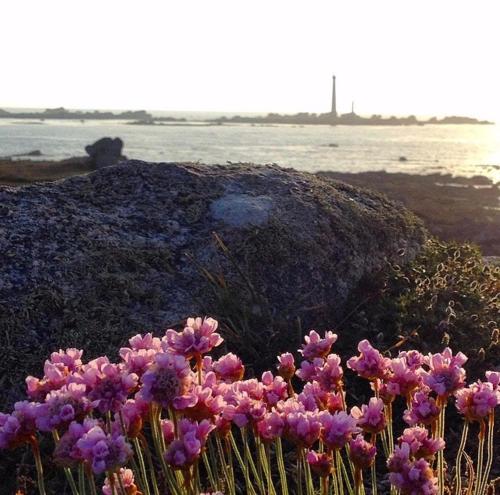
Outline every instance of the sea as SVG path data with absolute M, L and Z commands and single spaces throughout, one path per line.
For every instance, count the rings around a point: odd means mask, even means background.
M 28 120 L 0 119 L 0 157 L 40 150 L 44 155 L 37 159 L 54 160 L 85 155 L 84 147 L 104 136 L 119 137 L 124 141 L 124 154 L 129 158 L 160 162 L 197 162 L 211 164 L 247 162 L 266 164 L 272 163 L 310 172 L 325 171 L 359 172 L 368 171 L 382 171 L 421 174 L 450 174 L 458 177 L 485 176 L 500 183 L 500 125 L 360 126 L 238 124 L 208 125 L 202 120 L 218 114 L 177 114 L 173 116 L 189 118 L 187 122 L 160 126 L 130 125 L 126 121 L 92 120 Z

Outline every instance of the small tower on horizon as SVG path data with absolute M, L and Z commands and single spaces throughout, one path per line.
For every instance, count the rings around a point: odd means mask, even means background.
M 337 76 L 333 75 L 332 98 L 332 100 L 331 113 L 333 117 L 337 118 L 338 114 L 337 116 L 336 97 L 336 77 Z

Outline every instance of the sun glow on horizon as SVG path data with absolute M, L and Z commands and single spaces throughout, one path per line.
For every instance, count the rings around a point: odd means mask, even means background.
M 382 1 L 316 1 L 309 3 L 282 0 L 245 2 L 225 0 L 210 2 L 191 0 L 160 2 L 146 0 L 139 5 L 129 0 L 100 2 L 96 0 L 67 2 L 59 0 L 49 2 L 4 0 L 0 6 L 0 16 L 4 22 L 0 34 L 0 41 L 4 47 L 0 85 L 0 107 L 31 107 L 104 108 L 265 113 L 328 112 L 330 107 L 332 73 L 337 75 L 338 112 L 348 113 L 354 100 L 356 112 L 367 117 L 372 114 L 429 116 L 464 115 L 500 122 L 500 105 L 497 97 L 500 76 L 495 66 L 496 47 L 500 46 L 500 34 L 497 29 L 497 2 L 481 2 L 473 6 L 467 1 L 416 2 Z

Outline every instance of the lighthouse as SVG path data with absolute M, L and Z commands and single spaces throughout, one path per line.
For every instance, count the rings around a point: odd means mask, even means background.
M 332 98 L 332 100 L 331 113 L 334 118 L 337 118 L 336 98 L 336 77 L 337 76 L 333 75 Z

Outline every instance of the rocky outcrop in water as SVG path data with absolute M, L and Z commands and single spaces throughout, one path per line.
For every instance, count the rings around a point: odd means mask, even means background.
M 196 164 L 158 164 L 130 161 L 89 174 L 52 183 L 0 188 L 0 375 L 3 381 L 4 401 L 17 398 L 26 372 L 40 372 L 42 363 L 49 351 L 70 345 L 86 349 L 87 358 L 113 351 L 137 331 L 152 330 L 159 332 L 193 314 L 209 313 L 220 318 L 229 347 L 240 344 L 240 353 L 257 362 L 274 344 L 283 349 L 296 348 L 299 320 L 303 329 L 334 323 L 342 318 L 346 299 L 360 281 L 383 265 L 385 259 L 404 261 L 413 258 L 426 236 L 420 222 L 410 213 L 375 193 L 275 166 L 208 166 Z

